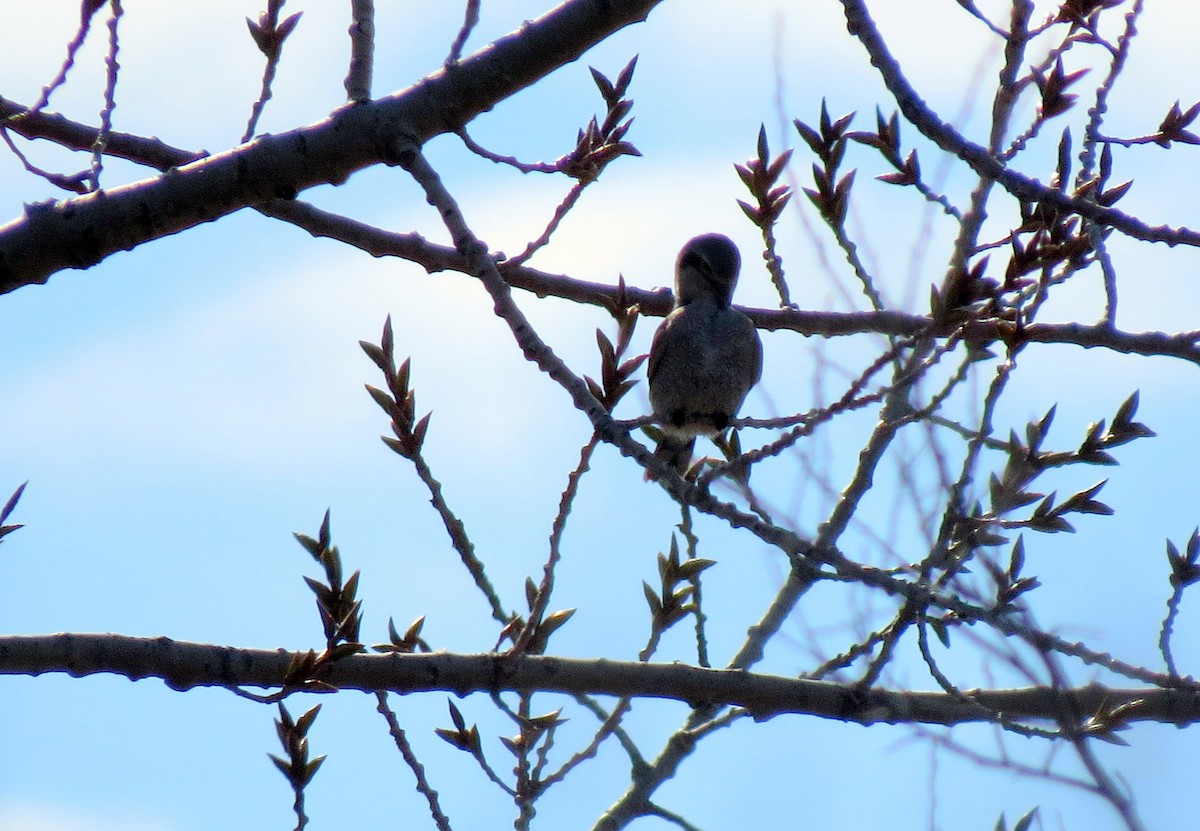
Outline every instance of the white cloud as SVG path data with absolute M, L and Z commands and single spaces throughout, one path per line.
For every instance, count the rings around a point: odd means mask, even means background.
M 419 405 L 441 396 L 449 384 L 441 371 L 483 350 L 479 339 L 494 336 L 487 304 L 472 302 L 469 282 L 449 277 L 428 279 L 392 262 L 371 261 L 359 256 L 350 275 L 342 255 L 301 265 L 283 262 L 264 281 L 248 274 L 246 283 L 172 316 L 163 316 L 134 330 L 118 331 L 28 371 L 7 389 L 0 420 L 6 435 L 21 437 L 24 447 L 83 459 L 124 449 L 176 457 L 185 454 L 202 465 L 216 461 L 237 466 L 282 466 L 302 447 L 307 459 L 335 456 L 363 429 L 383 433 L 388 423 L 363 392 L 362 383 L 384 383 L 357 345 L 358 339 L 377 340 L 386 313 L 395 310 L 397 352 L 418 344 L 425 358 L 413 362 Z M 498 394 L 498 380 L 485 375 L 474 379 L 486 397 Z
M 169 826 L 161 820 L 144 816 L 126 815 L 119 816 L 105 815 L 98 811 L 86 812 L 62 805 L 15 801 L 0 803 L 0 831 L 169 831 Z

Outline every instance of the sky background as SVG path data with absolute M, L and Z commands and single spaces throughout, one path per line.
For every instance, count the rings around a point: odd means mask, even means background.
M 439 649 L 477 652 L 492 647 L 495 632 L 410 466 L 378 442 L 388 423 L 361 386 L 381 382 L 360 349 L 392 315 L 399 357 L 410 355 L 419 412 L 434 411 L 425 452 L 508 606 L 520 605 L 525 576 L 539 574 L 558 497 L 591 429 L 560 390 L 523 359 L 474 280 L 371 257 L 246 210 L 0 298 L 0 498 L 30 480 L 0 555 L 0 632 L 113 632 L 261 648 L 312 649 L 324 641 L 304 576 L 318 573 L 291 533 L 315 534 L 327 507 L 347 569 L 361 569 L 367 643 L 426 613 L 425 636 Z M 670 3 L 469 125 L 472 137 L 494 151 L 530 160 L 560 157 L 602 102 L 586 67 L 615 76 L 636 53 L 632 140 L 644 155 L 614 163 L 531 264 L 587 280 L 668 286 L 677 249 L 694 234 L 719 230 L 740 244 L 745 265 L 736 301 L 768 309 L 778 303 L 757 256 L 762 244 L 734 201 L 745 196 L 731 165 L 751 156 L 762 124 L 774 150 L 800 144 L 789 120 L 815 121 L 824 97 L 833 116 L 856 110 L 861 130 L 889 100 L 833 2 L 714 2 Z M 278 753 L 272 710 L 215 689 L 175 694 L 156 681 L 48 676 L 0 682 L 0 831 L 185 831 L 212 827 L 291 828 L 291 794 L 265 753 Z M 1028 348 L 996 423 L 1001 436 L 1059 404 L 1050 443 L 1065 450 L 1139 388 L 1142 420 L 1159 435 L 1116 450 L 1121 467 L 1063 471 L 1039 486 L 1065 495 L 1111 475 L 1101 495 L 1116 517 L 1079 517 L 1073 537 L 1027 537 L 1029 570 L 1045 583 L 1038 619 L 1048 629 L 1157 669 L 1156 638 L 1168 591 L 1163 537 L 1182 543 L 1200 520 L 1195 491 L 1195 367 L 1076 348 Z M 909 730 L 784 717 L 723 730 L 703 743 L 657 800 L 709 829 L 754 827 L 989 829 L 1040 804 L 1045 828 L 1119 828 L 1113 811 L 1094 797 L 936 755 Z M 115 127 L 192 149 L 222 150 L 238 142 L 261 79 L 261 58 L 244 29 L 257 4 L 220 2 L 126 4 Z M 632 463 L 601 447 L 569 523 L 553 608 L 580 608 L 551 644 L 560 655 L 634 658 L 647 633 L 641 580 L 653 581 L 679 511 Z M 323 696 L 312 751 L 331 756 L 307 793 L 313 827 L 384 828 L 428 816 L 368 696 Z M 890 0 L 873 11 L 913 83 L 939 113 L 979 139 L 999 58 L 983 29 L 949 0 Z M 909 192 L 871 181 L 883 165 L 861 149 L 846 164 L 860 168 L 851 225 L 890 305 L 919 313 L 943 271 L 952 228 Z M 1166 0 L 1149 4 L 1105 129 L 1121 137 L 1152 132 L 1172 102 L 1198 100 L 1200 7 Z M 474 231 L 494 249 L 515 254 L 544 227 L 569 183 L 497 167 L 442 136 L 427 149 Z M 344 100 L 345 4 L 294 4 L 305 15 L 287 49 L 260 130 L 274 133 L 319 120 Z M 700 517 L 701 555 L 719 560 L 705 589 L 714 664 L 724 663 L 772 596 L 785 567 L 776 551 Z M 874 415 L 849 416 L 754 475 L 777 515 L 809 536 L 848 477 Z M 818 339 L 764 332 L 767 373 L 743 410 L 752 417 L 802 412 L 837 395 L 842 376 L 880 350 L 878 339 Z M 1194 731 L 1149 725 L 1125 733 L 1132 746 L 1098 748 L 1106 763 L 1130 784 L 1149 828 L 1174 828 L 1194 819 Z M 1195 329 L 1197 253 L 1112 240 L 1123 283 L 1118 326 L 1131 331 Z M 392 699 L 457 829 L 492 828 L 511 823 L 512 805 L 431 729 L 449 726 L 444 695 Z M 55 74 L 79 19 L 76 4 L 4 0 L 0 95 L 28 104 Z M 374 93 L 398 91 L 439 67 L 462 18 L 455 3 L 380 2 Z M 850 311 L 867 307 L 835 246 L 801 196 L 780 224 L 781 248 L 799 307 Z M 1121 207 L 1151 223 L 1198 226 L 1198 150 L 1118 150 L 1116 179 L 1138 180 Z M 402 170 L 378 169 L 303 194 L 320 207 L 445 243 L 437 217 Z M 759 668 L 789 676 L 813 667 L 812 653 L 849 644 L 848 611 L 876 623 L 891 607 L 870 593 L 814 589 Z M 901 443 L 845 551 L 876 563 L 880 535 L 907 561 L 920 553 L 914 506 L 934 503 L 897 485 L 900 468 L 928 476 L 929 457 Z M 542 828 L 586 827 L 623 792 L 629 766 L 612 748 L 538 805 Z M 598 374 L 593 329 L 614 330 L 602 311 L 518 295 L 540 334 L 578 373 Z M 94 124 L 101 104 L 104 29 L 101 22 L 50 108 Z M 0 223 L 19 216 L 22 204 L 59 196 L 0 153 Z M 627 723 L 651 755 L 684 719 L 681 705 L 639 701 Z M 545 5 L 487 1 L 468 53 L 546 9 Z M 964 650 L 944 656 L 962 686 L 1020 682 L 985 654 Z M 1093 321 L 1103 297 L 1091 276 L 1053 300 L 1043 319 Z M 962 205 L 969 181 L 920 144 L 924 172 Z M 1175 655 L 1185 673 L 1200 659 L 1195 612 L 1184 602 Z M 486 735 L 512 733 L 482 696 L 457 702 Z M 78 170 L 87 160 L 40 143 L 29 149 L 41 167 Z M 1051 167 L 1059 126 L 1017 166 L 1043 177 Z M 669 632 L 657 660 L 690 660 L 688 626 Z M 558 746 L 587 740 L 595 724 L 575 709 Z M 888 684 L 933 685 L 910 660 L 899 660 Z M 1007 738 L 1005 749 L 1035 765 L 1046 760 L 1045 745 Z M 105 185 L 141 180 L 148 172 L 110 160 Z M 959 728 L 953 738 L 994 752 L 991 729 Z M 644 383 L 622 403 L 621 418 L 648 411 Z M 807 185 L 810 156 L 799 147 L 790 175 Z M 657 319 L 641 321 L 634 349 L 645 351 Z M 502 770 L 505 753 L 493 738 L 489 753 Z M 985 238 L 1008 228 L 1001 210 Z M 545 712 L 566 703 L 543 695 Z M 316 701 L 292 699 L 293 714 Z

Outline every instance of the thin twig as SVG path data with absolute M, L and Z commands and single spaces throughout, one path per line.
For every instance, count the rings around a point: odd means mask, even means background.
M 507 264 L 515 266 L 521 266 L 531 258 L 536 252 L 549 243 L 551 237 L 567 214 L 577 203 L 583 192 L 595 180 L 589 179 L 577 181 L 557 207 L 552 218 L 540 236 L 528 244 L 524 251 L 509 260 Z
M 67 75 L 74 66 L 75 60 L 89 33 L 93 17 L 106 4 L 106 0 L 91 0 L 81 3 L 80 25 L 71 41 L 67 44 L 66 55 L 54 79 L 42 89 L 39 97 L 27 112 L 7 116 L 5 122 L 23 118 L 28 114 L 39 113 L 47 106 L 53 93 L 65 83 Z
M 347 75 L 344 84 L 349 101 L 362 103 L 371 100 L 371 94 L 374 57 L 375 33 L 374 17 L 375 11 L 374 0 L 351 0 L 351 22 L 348 32 L 351 44 L 351 53 Z
M 525 650 L 536 633 L 548 606 L 553 589 L 555 569 L 562 557 L 561 546 L 562 536 L 583 476 L 590 468 L 590 461 L 599 441 L 594 434 L 581 449 L 579 462 L 569 475 L 567 485 L 560 498 L 559 507 L 553 522 L 549 542 L 549 552 L 547 560 L 543 567 L 543 576 L 536 593 L 534 603 L 525 626 L 517 637 L 513 646 L 513 653 L 520 654 Z
M 1153 225 L 1118 210 L 1071 197 L 1003 165 L 985 148 L 969 141 L 937 117 L 907 80 L 870 16 L 863 0 L 841 0 L 849 30 L 863 44 L 904 116 L 925 136 L 943 150 L 957 157 L 983 177 L 1000 185 L 1019 200 L 1044 204 L 1065 212 L 1076 213 L 1103 225 L 1110 226 L 1135 239 L 1172 244 L 1200 244 L 1200 234 L 1186 227 L 1174 228 L 1163 225 Z
M 106 69 L 104 97 L 104 104 L 100 113 L 100 127 L 91 148 L 92 156 L 89 175 L 88 191 L 99 191 L 104 154 L 112 129 L 112 116 L 116 106 L 115 93 L 120 67 L 117 58 L 119 50 L 119 23 L 123 13 L 121 0 L 109 0 L 112 10 L 108 23 L 109 37 L 109 46 L 105 61 Z
M 464 21 L 457 34 L 452 44 L 448 55 L 444 62 L 444 66 L 449 69 L 458 63 L 461 58 L 466 42 L 479 20 L 482 0 L 466 0 L 464 10 Z
M 430 785 L 426 777 L 424 767 L 415 755 L 404 731 L 400 726 L 394 712 L 388 702 L 388 693 L 384 691 L 376 691 L 377 710 L 385 719 L 388 725 L 389 733 L 392 737 L 406 764 L 412 772 L 416 781 L 416 790 L 426 799 L 432 819 L 439 831 L 451 831 L 450 821 L 441 808 L 438 792 Z
M 693 588 L 692 601 L 698 666 L 709 667 L 708 642 L 706 631 L 707 617 L 703 610 L 702 585 L 701 581 L 702 573 L 698 573 L 690 579 Z M 686 554 L 688 560 L 696 560 L 699 540 L 694 531 L 690 507 L 684 503 L 680 503 L 681 520 L 678 527 L 686 542 Z

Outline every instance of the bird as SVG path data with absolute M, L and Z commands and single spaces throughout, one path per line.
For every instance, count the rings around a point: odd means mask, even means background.
M 742 261 L 737 247 L 726 235 L 706 234 L 689 240 L 680 251 L 676 262 L 674 307 L 653 336 L 648 365 L 649 396 L 653 415 L 663 434 L 653 454 L 683 475 L 688 470 L 697 435 L 712 437 L 724 431 L 737 415 L 749 391 L 762 377 L 762 347 L 758 332 L 748 317 L 730 305 Z

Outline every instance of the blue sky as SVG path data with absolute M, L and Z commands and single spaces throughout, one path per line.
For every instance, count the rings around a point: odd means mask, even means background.
M 266 648 L 319 646 L 322 632 L 302 575 L 316 573 L 291 532 L 314 533 L 327 506 L 347 567 L 361 570 L 367 640 L 427 613 L 426 634 L 439 649 L 487 650 L 495 634 L 410 467 L 378 442 L 388 424 L 361 386 L 380 383 L 356 343 L 375 339 L 390 313 L 400 356 L 411 355 L 419 410 L 434 410 L 426 453 L 508 605 L 519 605 L 524 576 L 539 574 L 557 498 L 590 430 L 562 393 L 522 359 L 482 288 L 468 278 L 372 258 L 246 211 L 0 298 L 0 490 L 31 480 L 0 556 L 0 632 L 114 632 Z M 536 159 L 560 156 L 600 103 L 586 66 L 614 75 L 637 53 L 633 141 L 645 155 L 609 169 L 533 265 L 585 279 L 667 286 L 677 248 L 693 234 L 720 230 L 739 242 L 745 264 L 738 302 L 773 306 L 756 235 L 733 200 L 744 197 L 731 166 L 751 155 L 760 123 L 777 149 L 800 143 L 781 123 L 815 119 L 823 96 L 835 115 L 857 109 L 864 129 L 886 97 L 832 2 L 670 4 L 470 125 L 473 137 L 496 151 Z M 154 681 L 48 676 L 0 683 L 0 831 L 188 831 L 236 821 L 240 827 L 290 827 L 290 794 L 265 754 L 276 751 L 272 711 L 217 690 L 175 694 Z M 1064 449 L 1140 387 L 1143 419 L 1160 437 L 1118 449 L 1121 468 L 1063 472 L 1044 485 L 1066 495 L 1103 477 L 1115 518 L 1082 517 L 1071 540 L 1029 538 L 1029 567 L 1046 585 L 1040 620 L 1049 629 L 1150 666 L 1167 590 L 1163 536 L 1182 542 L 1197 523 L 1194 367 L 1059 346 L 1028 350 L 998 420 L 1004 434 L 1059 403 L 1052 443 Z M 812 828 L 931 827 L 931 780 L 938 828 L 987 828 L 1041 804 L 1046 828 L 1118 828 L 1114 814 L 1096 799 L 933 755 L 910 732 L 789 717 L 729 728 L 709 740 L 659 796 L 709 830 L 779 823 L 780 808 Z M 115 127 L 190 148 L 225 149 L 240 137 L 262 71 L 242 18 L 259 14 L 252 2 L 127 7 Z M 655 580 L 655 554 L 668 546 L 678 509 L 629 462 L 602 447 L 580 492 L 553 606 L 580 608 L 552 645 L 565 655 L 633 658 L 646 635 L 641 580 Z M 331 756 L 308 793 L 313 824 L 384 827 L 423 809 L 368 697 L 322 697 L 313 750 Z M 935 108 L 978 132 L 987 105 L 963 106 L 977 72 L 985 90 L 999 60 L 952 2 L 890 2 L 877 15 L 915 83 Z M 853 227 L 891 302 L 919 312 L 943 268 L 950 225 L 926 213 L 913 194 L 870 181 L 878 162 L 860 152 Z M 513 253 L 538 234 L 567 188 L 562 181 L 499 169 L 442 136 L 428 150 L 475 231 L 495 249 Z M 1198 10 L 1180 2 L 1149 4 L 1125 83 L 1114 96 L 1111 133 L 1148 133 L 1175 99 L 1196 101 Z M 261 130 L 277 131 L 318 120 L 341 102 L 346 25 L 343 4 L 294 5 L 306 13 L 286 53 Z M 719 560 L 705 589 L 716 664 L 732 653 L 771 596 L 784 566 L 776 553 L 701 518 L 701 554 Z M 1196 253 L 1112 241 L 1124 282 L 1119 325 L 1130 330 L 1196 328 Z M 829 502 L 804 464 L 841 489 L 871 419 L 853 417 L 755 474 L 780 515 L 809 535 Z M 839 387 L 817 359 L 855 365 L 878 344 L 765 333 L 767 374 L 744 408 L 750 416 L 804 411 Z M 443 695 L 395 701 L 457 829 L 509 823 L 512 809 L 431 727 L 448 725 Z M 1140 726 L 1126 735 L 1132 748 L 1100 748 L 1103 759 L 1131 783 L 1150 827 L 1177 826 L 1196 738 L 1173 728 Z M 462 16 L 454 4 L 380 3 L 375 94 L 397 91 L 438 66 Z M 0 11 L 0 30 L 23 32 L 0 56 L 0 94 L 27 103 L 55 73 L 78 14 L 66 5 L 8 1 Z M 779 230 L 796 301 L 804 308 L 864 309 L 838 253 L 801 197 Z M 320 206 L 443 242 L 447 235 L 404 172 L 385 168 L 304 195 Z M 1139 181 L 1122 206 L 1150 221 L 1197 226 L 1195 149 L 1121 152 L 1117 164 Z M 847 644 L 846 604 L 882 616 L 889 608 L 878 596 L 818 588 L 807 599 L 761 668 L 790 675 L 811 667 L 812 635 Z M 622 792 L 628 765 L 611 750 L 541 804 L 542 827 L 586 827 Z M 517 299 L 548 343 L 578 372 L 597 373 L 593 328 L 612 329 L 602 312 L 522 296 Z M 51 107 L 91 124 L 100 105 L 99 37 Z M 911 495 L 884 481 L 868 515 L 906 557 L 912 554 Z M 0 154 L 1 222 L 19 214 L 22 203 L 58 196 Z M 685 716 L 681 707 L 650 701 L 636 705 L 629 724 L 652 754 Z M 538 3 L 487 2 L 470 51 L 544 11 Z M 1095 280 L 1063 294 L 1048 318 L 1094 320 L 1100 309 Z M 946 657 L 964 686 L 1004 673 L 976 652 Z M 458 703 L 485 734 L 511 731 L 479 696 Z M 1186 603 L 1175 649 L 1185 672 L 1200 655 Z M 658 660 L 689 660 L 684 627 L 668 634 Z M 37 146 L 39 164 L 76 169 L 84 160 Z M 591 735 L 587 714 L 575 711 L 560 746 Z M 1009 752 L 1038 764 L 1047 748 L 1008 739 Z M 992 731 L 968 727 L 953 737 L 993 750 Z M 930 687 L 911 662 L 901 661 L 893 681 Z M 847 537 L 848 554 L 873 557 L 870 534 Z M 623 404 L 625 418 L 646 412 L 644 384 Z M 108 186 L 147 175 L 113 162 Z M 642 320 L 636 344 L 644 351 L 657 320 Z M 794 173 L 806 185 L 809 157 L 797 149 Z M 1053 141 L 1026 168 L 1044 175 Z M 945 185 L 961 202 L 965 180 L 952 173 Z

